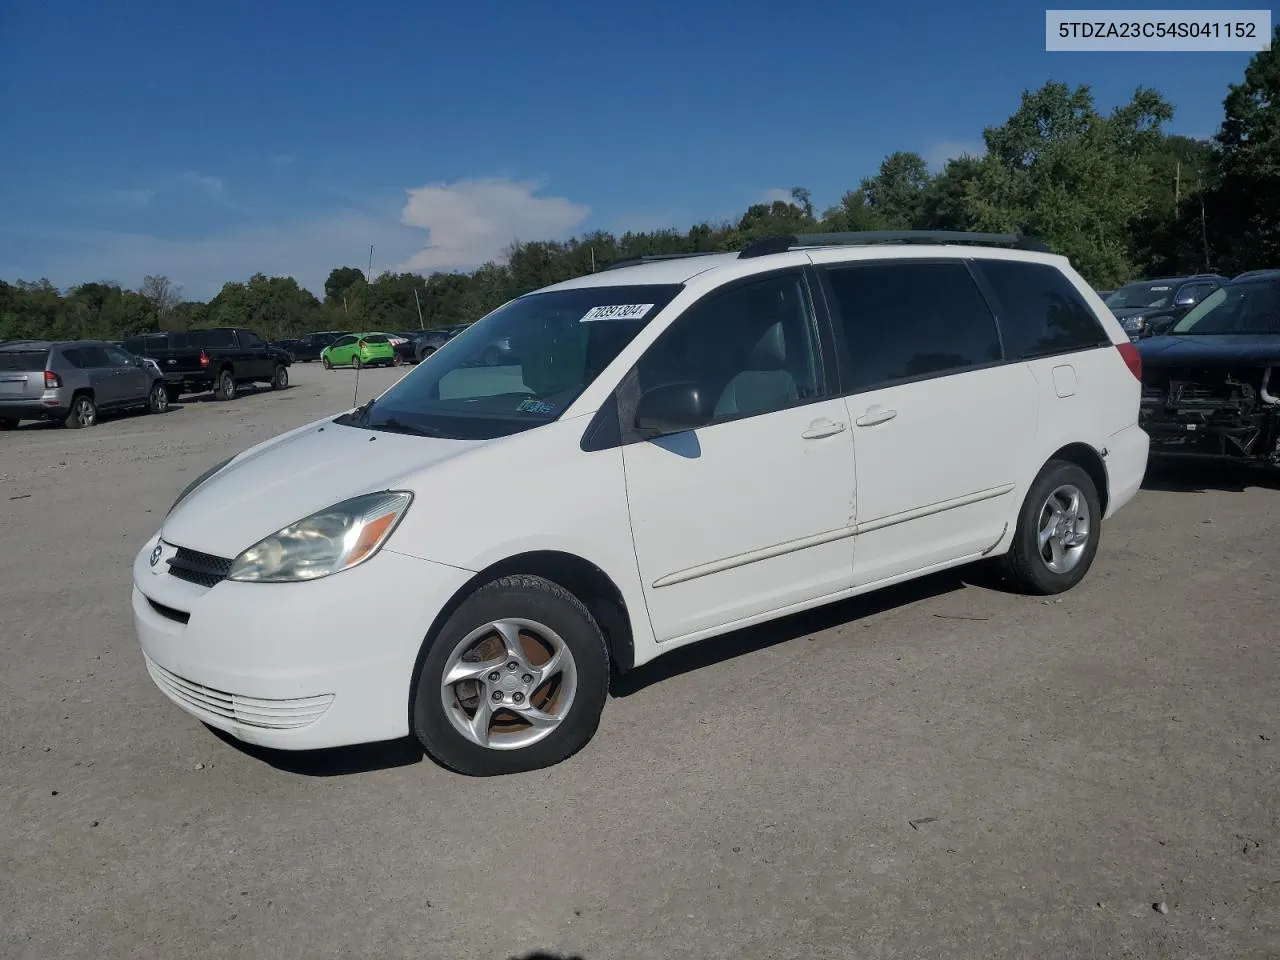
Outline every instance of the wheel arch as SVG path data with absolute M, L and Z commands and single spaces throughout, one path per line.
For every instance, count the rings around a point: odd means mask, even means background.
M 476 573 L 457 589 L 434 618 L 418 652 L 409 681 L 409 719 L 411 728 L 420 671 L 431 645 L 455 610 L 473 593 L 485 584 L 509 575 L 520 574 L 542 577 L 559 585 L 574 595 L 587 607 L 604 634 L 612 669 L 623 674 L 634 667 L 634 643 L 630 615 L 622 591 L 600 567 L 573 553 L 555 550 L 537 550 L 516 554 L 493 563 Z
M 1076 464 L 1084 470 L 1093 481 L 1098 493 L 1102 515 L 1105 516 L 1109 503 L 1109 479 L 1105 463 L 1100 452 L 1091 445 L 1081 442 L 1074 442 L 1061 447 L 1050 456 L 1048 460 L 1060 460 Z

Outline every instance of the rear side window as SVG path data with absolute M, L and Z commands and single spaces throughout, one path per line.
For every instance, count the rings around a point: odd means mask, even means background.
M 374 334 L 364 338 L 366 343 L 387 343 L 389 338 L 385 335 L 379 334 Z
M 870 263 L 830 268 L 826 273 L 850 359 L 850 391 L 857 392 L 906 380 L 942 376 L 1002 361 L 1001 346 L 995 320 L 964 262 L 901 261 L 890 263 Z
M 48 356 L 48 350 L 17 350 L 15 351 L 0 351 L 0 370 L 7 371 L 21 371 L 25 372 L 45 370 Z
M 186 333 L 186 346 L 192 348 L 230 348 L 237 345 L 233 331 L 227 330 L 197 330 Z
M 992 287 L 1000 306 L 1000 321 L 1007 358 L 1012 362 L 1112 345 L 1109 336 L 1074 286 L 1059 270 L 1046 264 L 991 259 L 977 261 L 980 271 Z

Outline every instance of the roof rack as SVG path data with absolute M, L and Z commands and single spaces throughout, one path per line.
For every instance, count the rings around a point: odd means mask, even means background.
M 718 251 L 702 251 L 700 252 L 689 252 L 647 255 L 622 259 L 608 262 L 598 268 L 597 272 L 645 263 L 713 255 Z
M 1020 234 L 1005 234 L 953 231 L 882 230 L 851 232 L 801 234 L 764 237 L 748 244 L 738 255 L 742 259 L 769 255 L 799 248 L 869 245 L 884 243 L 948 244 L 997 246 L 1041 252 L 1050 252 L 1048 247 L 1040 240 Z

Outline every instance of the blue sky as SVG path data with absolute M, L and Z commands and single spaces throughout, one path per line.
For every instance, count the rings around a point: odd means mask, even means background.
M 0 13 L 0 279 L 47 277 L 60 286 L 107 278 L 133 287 L 148 273 L 165 273 L 201 300 L 257 270 L 293 275 L 316 291 L 334 265 L 365 266 L 371 242 L 375 269 L 462 269 L 498 255 L 512 239 L 562 238 L 592 229 L 643 229 L 737 216 L 747 205 L 798 184 L 811 190 L 818 208 L 833 204 L 894 149 L 917 150 L 933 163 L 981 144 L 981 132 L 1016 110 L 1021 91 L 1052 79 L 1091 86 L 1101 108 L 1109 109 L 1142 85 L 1157 87 L 1176 107 L 1173 131 L 1203 137 L 1216 131 L 1227 86 L 1241 78 L 1249 53 L 1045 53 L 1044 5 L 997 0 L 978 7 L 960 4 L 686 0 L 682 3 L 497 2 L 229 0 L 208 4 L 130 0 L 15 0 Z

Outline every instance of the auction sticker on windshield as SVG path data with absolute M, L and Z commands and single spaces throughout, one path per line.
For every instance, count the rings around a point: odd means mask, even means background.
M 582 317 L 580 322 L 585 322 L 599 320 L 635 320 L 642 319 L 653 308 L 654 304 L 631 304 L 629 305 L 613 305 L 593 307 Z

